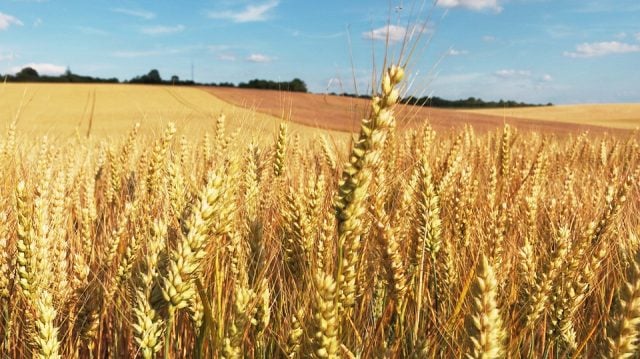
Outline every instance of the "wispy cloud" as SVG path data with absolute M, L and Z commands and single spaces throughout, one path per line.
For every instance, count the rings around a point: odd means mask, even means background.
M 544 82 L 551 82 L 555 79 L 549 74 L 544 74 L 541 79 Z
M 149 57 L 164 56 L 183 53 L 187 51 L 186 49 L 170 48 L 165 49 L 144 50 L 140 50 L 126 51 L 128 50 L 111 52 L 111 56 L 121 58 L 132 58 Z
M 40 27 L 43 23 L 43 22 L 42 18 L 36 18 L 33 23 L 33 27 L 36 27 L 34 28 Z
M 184 31 L 186 26 L 182 25 L 177 25 L 175 26 L 154 26 L 142 28 L 141 32 L 144 34 L 151 35 L 158 35 L 178 33 Z
M 614 38 L 621 40 L 626 38 L 627 37 L 627 33 L 625 32 L 620 32 L 616 34 L 615 33 Z
M 293 30 L 292 32 L 291 30 L 291 35 L 295 37 L 300 37 L 310 39 L 322 40 L 339 38 L 344 36 L 346 32 L 340 32 L 324 34 L 311 34 L 302 32 L 298 30 Z
M 235 45 L 217 44 L 215 45 L 209 45 L 205 47 L 208 51 L 214 54 L 216 59 L 223 61 L 237 61 L 237 56 L 233 53 L 233 49 L 238 47 Z
M 393 43 L 405 40 L 405 39 L 410 40 L 412 37 L 425 31 L 425 27 L 415 26 L 408 30 L 406 27 L 394 25 L 388 25 L 366 32 L 362 33 L 363 38 L 372 40 L 387 41 L 387 38 L 390 43 Z
M 237 57 L 235 55 L 227 53 L 222 53 L 224 54 L 218 54 L 216 58 L 219 60 L 224 61 L 236 61 L 237 59 Z
M 233 48 L 237 48 L 237 45 L 219 44 L 215 44 L 213 45 L 209 45 L 205 48 L 212 52 L 226 51 Z
M 635 34 L 635 36 L 636 40 L 640 41 L 640 32 L 639 32 Z
M 92 35 L 105 36 L 109 35 L 109 32 L 96 28 L 88 26 L 78 26 L 77 29 L 84 34 L 88 35 Z
M 581 30 L 576 29 L 564 24 L 558 24 L 554 25 L 549 25 L 544 27 L 544 31 L 551 37 L 555 39 L 560 39 L 572 37 L 576 35 Z
M 247 5 L 244 9 L 240 10 L 211 11 L 207 13 L 207 16 L 212 19 L 220 19 L 229 20 L 238 23 L 254 22 L 265 21 L 269 19 L 271 15 L 271 11 L 279 5 L 280 0 L 270 0 L 259 5 Z
M 149 11 L 140 9 L 118 8 L 114 8 L 110 11 L 130 16 L 141 18 L 146 20 L 150 20 L 156 17 L 156 13 Z
M 620 54 L 640 52 L 640 45 L 631 44 L 615 41 L 609 41 L 611 42 L 606 42 L 584 43 L 576 46 L 575 51 L 568 51 L 564 52 L 564 56 L 575 58 L 584 58 L 599 57 L 614 54 Z
M 0 13 L 0 30 L 4 30 L 8 28 L 13 25 L 22 26 L 23 26 L 23 24 L 20 20 L 15 17 L 11 15 L 5 14 L 1 12 Z
M 438 0 L 437 5 L 441 7 L 450 8 L 459 7 L 464 8 L 475 11 L 479 11 L 490 10 L 498 13 L 502 11 L 502 7 L 500 5 L 498 0 Z
M 494 76 L 504 79 L 515 79 L 530 78 L 532 74 L 531 71 L 527 70 L 504 69 L 503 69 L 494 72 Z
M 247 61 L 257 63 L 267 63 L 273 61 L 273 58 L 269 56 L 262 54 L 256 53 L 254 53 L 249 55 L 246 59 Z
M 470 53 L 466 50 L 459 50 L 452 48 L 447 51 L 447 55 L 450 56 L 460 56 L 467 55 Z
M 11 73 L 17 73 L 22 69 L 26 67 L 30 67 L 36 70 L 39 74 L 52 75 L 59 75 L 65 72 L 66 68 L 65 66 L 57 65 L 49 63 L 28 63 L 21 66 L 15 66 L 11 68 Z
M 632 12 L 636 12 L 640 11 L 640 6 L 637 2 L 631 1 L 626 2 L 626 4 L 619 0 L 613 1 L 595 0 L 590 1 L 582 1 L 580 6 L 576 7 L 573 11 L 579 13 L 602 13 L 623 12 L 627 13 Z
M 485 35 L 481 38 L 483 42 L 488 42 L 486 43 L 494 42 L 496 41 L 496 37 L 491 35 Z
M 0 61 L 13 61 L 16 57 L 14 53 L 12 52 L 0 52 Z

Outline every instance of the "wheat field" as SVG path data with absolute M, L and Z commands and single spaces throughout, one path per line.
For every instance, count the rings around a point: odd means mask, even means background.
M 0 141 L 1 201 L 0 208 L 0 353 L 1 357 L 74 358 L 546 358 L 583 357 L 626 358 L 636 356 L 640 307 L 640 146 L 639 133 L 557 135 L 517 129 L 507 124 L 494 131 L 477 135 L 472 127 L 439 134 L 427 124 L 402 132 L 395 128 L 394 108 L 404 71 L 394 65 L 384 72 L 379 91 L 357 137 L 350 141 L 325 136 L 293 137 L 291 125 L 283 122 L 266 142 L 255 133 L 238 136 L 228 117 L 218 117 L 214 133 L 197 135 L 170 122 L 161 133 L 142 135 L 136 125 L 127 134 L 98 141 L 77 136 L 63 142 L 21 132 L 14 122 Z
M 84 137 L 90 136 L 98 139 L 127 133 L 135 123 L 140 123 L 139 134 L 154 136 L 161 134 L 165 124 L 172 121 L 185 135 L 198 136 L 210 130 L 218 115 L 225 114 L 227 118 L 227 126 L 240 133 L 255 136 L 276 131 L 279 118 L 225 102 L 195 87 L 106 84 L 57 84 L 35 83 L 0 83 L 0 125 L 8 126 L 15 122 L 17 131 L 22 134 L 39 137 L 46 135 L 53 139 L 64 139 L 77 135 Z M 316 128 L 292 123 L 291 130 L 304 138 L 327 132 Z M 343 134 L 329 130 L 329 136 L 341 138 Z M 237 136 L 242 140 L 246 136 Z
M 640 104 L 634 103 L 626 104 L 591 104 L 569 105 L 499 109 L 464 110 L 468 113 L 515 117 L 519 118 L 579 124 L 584 124 L 624 129 L 636 129 L 640 127 Z

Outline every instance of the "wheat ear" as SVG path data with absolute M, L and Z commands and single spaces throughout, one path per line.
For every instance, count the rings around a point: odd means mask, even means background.
M 620 359 L 633 357 L 637 355 L 639 330 L 637 325 L 640 325 L 640 252 L 637 252 L 634 261 L 631 262 L 627 271 L 627 279 L 622 283 L 619 294 L 620 305 L 619 312 L 611 324 L 608 332 L 608 336 L 607 340 L 608 348 L 607 358 L 616 358 Z
M 477 268 L 476 279 L 472 287 L 473 305 L 473 312 L 470 318 L 470 352 L 466 354 L 468 358 L 500 358 L 504 356 L 504 345 L 505 333 L 499 308 L 496 300 L 498 285 L 493 269 L 484 255 L 482 255 Z

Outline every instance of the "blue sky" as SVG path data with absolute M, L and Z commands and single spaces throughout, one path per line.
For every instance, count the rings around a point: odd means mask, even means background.
M 415 95 L 433 95 L 452 99 L 472 96 L 492 100 L 503 98 L 532 102 L 574 103 L 591 102 L 640 102 L 640 2 L 636 0 L 439 0 L 438 4 L 393 0 L 308 1 L 302 0 L 139 1 L 69 0 L 0 0 L 0 73 L 13 72 L 29 64 L 43 73 L 60 73 L 68 66 L 73 72 L 95 76 L 128 79 L 156 67 L 165 79 L 174 74 L 189 80 L 193 63 L 195 80 L 202 82 L 238 82 L 256 78 L 278 80 L 303 79 L 314 92 L 353 92 L 354 77 L 361 93 L 366 92 L 371 78 L 373 60 L 380 65 L 387 31 L 392 42 L 391 52 L 398 54 L 404 34 L 422 34 L 422 39 L 410 61 L 411 80 L 408 92 Z

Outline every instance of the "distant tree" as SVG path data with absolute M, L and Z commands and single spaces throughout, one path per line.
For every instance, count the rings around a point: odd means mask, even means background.
M 174 84 L 179 84 L 180 82 L 179 76 L 175 75 L 174 74 L 171 78 L 171 83 Z
M 21 78 L 38 78 L 39 76 L 38 72 L 33 68 L 31 67 L 26 67 L 16 74 L 16 77 Z
M 269 80 L 257 79 L 253 79 L 246 83 L 242 82 L 238 84 L 239 89 L 240 88 L 267 89 L 268 90 L 292 91 L 297 92 L 307 92 L 306 84 L 301 80 L 297 78 L 291 81 L 281 82 L 277 82 Z M 219 86 L 223 86 L 221 83 Z
M 144 75 L 135 77 L 128 82 L 133 83 L 154 84 L 160 84 L 162 83 L 162 79 L 158 70 L 154 69 L 152 69 L 149 73 Z
M 154 69 L 153 69 L 146 75 L 147 77 L 148 83 L 161 83 L 162 81 L 162 79 L 158 70 Z
M 294 78 L 290 83 L 289 91 L 298 92 L 307 92 L 307 87 L 304 81 L 303 81 L 298 78 Z
M 116 78 L 96 78 L 89 76 L 84 76 L 73 73 L 68 66 L 64 73 L 56 76 L 50 75 L 40 75 L 36 70 L 31 67 L 25 67 L 15 75 L 7 75 L 5 80 L 9 82 L 35 82 L 58 83 L 72 82 L 73 83 L 117 83 L 120 81 Z
M 70 68 L 71 67 L 67 67 L 64 74 L 59 77 L 62 79 L 66 79 L 66 81 L 71 82 L 76 82 L 76 77 L 79 77 L 73 74 Z

